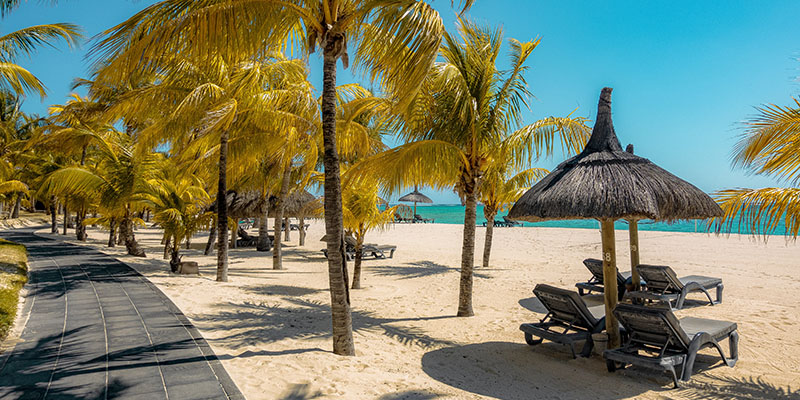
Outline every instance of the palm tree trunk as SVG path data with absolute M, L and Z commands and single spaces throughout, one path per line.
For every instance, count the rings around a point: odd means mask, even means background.
M 290 241 L 290 230 L 289 219 L 288 217 L 284 217 L 284 222 L 283 226 L 284 234 L 284 241 Z
M 493 236 L 494 220 L 496 214 L 496 210 L 490 208 L 485 206 L 484 210 L 484 214 L 487 220 L 485 238 L 483 256 L 483 260 L 482 265 L 484 269 L 489 267 L 490 256 Z
M 164 237 L 164 247 L 163 252 L 162 259 L 166 259 L 170 258 L 170 253 L 172 237 L 169 235 L 165 234 Z
M 323 88 L 321 109 L 322 115 L 324 155 L 324 217 L 326 226 L 329 278 L 331 297 L 333 352 L 339 355 L 355 355 L 353 338 L 351 309 L 348 285 L 343 225 L 339 158 L 336 147 L 336 66 L 338 46 L 342 46 L 343 37 L 329 39 L 323 51 Z
M 222 282 L 228 282 L 228 218 L 227 201 L 226 197 L 227 193 L 226 177 L 227 161 L 228 131 L 222 131 L 220 139 L 219 172 L 217 198 L 218 247 L 217 258 L 217 271 L 216 280 Z
M 269 193 L 264 198 L 261 208 L 261 215 L 258 221 L 258 239 L 256 247 L 256 250 L 262 252 L 266 252 L 271 250 L 271 244 L 268 233 L 268 205 Z
M 170 260 L 170 268 L 173 273 L 177 273 L 180 267 L 181 258 L 180 253 L 180 241 L 178 237 L 171 238 L 173 244 L 170 253 L 171 253 Z
M 274 221 L 274 234 L 275 240 L 273 252 L 273 270 L 282 270 L 282 254 L 281 233 L 281 225 L 284 219 L 283 217 L 285 201 L 288 195 L 288 191 L 291 173 L 291 165 L 287 165 L 284 170 L 283 173 L 281 185 L 276 206 L 276 213 Z
M 68 223 L 69 217 L 68 208 L 66 202 L 65 202 L 63 206 L 63 228 L 62 235 L 67 235 Z
M 109 238 L 107 243 L 107 247 L 115 247 L 116 231 L 116 221 L 113 217 L 112 219 L 111 217 L 109 225 L 110 229 Z
M 462 252 L 461 272 L 460 276 L 459 297 L 459 302 L 457 316 L 462 317 L 473 316 L 472 299 L 475 236 L 476 226 L 476 214 L 477 196 L 476 183 L 473 178 L 471 185 L 466 185 L 465 196 L 465 215 Z
M 21 203 L 22 194 L 17 194 L 14 205 L 12 213 L 11 218 L 19 218 L 19 215 Z
M 139 257 L 145 257 L 145 251 L 139 245 L 135 238 L 133 230 L 133 225 L 132 216 L 129 210 L 126 209 L 126 213 L 120 225 L 121 236 L 124 236 L 124 241 L 128 255 Z
M 57 220 L 57 206 L 58 208 L 57 202 L 55 198 L 55 196 L 51 196 L 50 203 L 50 209 L 49 209 L 51 220 L 51 233 L 58 233 Z
M 299 229 L 298 227 L 299 233 L 299 246 L 303 246 L 305 245 L 305 241 L 306 233 L 304 226 L 304 218 L 300 217 L 299 219 L 298 217 L 299 223 Z
M 355 248 L 354 266 L 353 275 L 352 285 L 351 289 L 361 289 L 361 283 L 360 285 L 361 275 L 361 269 L 363 254 L 362 254 L 364 238 L 364 234 L 358 234 L 356 240 L 357 240 Z
M 237 244 L 237 240 L 239 236 L 239 231 L 240 231 L 238 218 L 235 218 L 233 229 L 230 230 L 232 231 L 231 236 L 230 247 L 234 249 L 238 248 Z
M 204 255 L 209 255 L 211 251 L 211 249 L 214 244 L 216 238 L 217 230 L 217 225 L 215 221 L 211 226 L 210 229 L 208 240 L 204 251 Z
M 81 241 L 86 241 L 87 237 L 86 230 L 83 221 L 85 218 L 86 212 L 84 207 L 80 207 L 76 213 L 76 221 L 75 228 L 76 238 Z

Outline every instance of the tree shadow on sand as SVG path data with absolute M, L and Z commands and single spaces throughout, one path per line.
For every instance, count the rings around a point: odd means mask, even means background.
M 659 393 L 666 397 L 675 396 L 696 399 L 723 399 L 800 398 L 799 391 L 778 387 L 759 378 L 716 377 L 703 372 L 722 367 L 718 357 L 702 354 L 698 356 L 692 381 L 681 383 L 682 389 L 673 390 L 671 377 L 645 368 L 630 367 L 612 374 L 607 372 L 603 358 L 596 356 L 586 358 L 570 359 L 567 351 L 551 342 L 532 347 L 523 343 L 489 342 L 435 349 L 423 355 L 422 362 L 423 371 L 431 377 L 443 383 L 474 394 L 501 399 L 522 399 L 554 397 L 565 398 L 634 398 L 648 391 Z
M 762 377 L 711 377 L 709 381 L 699 382 L 691 381 L 682 383 L 681 395 L 691 399 L 796 399 L 800 399 L 800 390 L 794 390 L 790 387 L 783 388 L 765 381 Z
M 396 276 L 402 279 L 411 279 L 443 274 L 451 272 L 460 272 L 460 268 L 455 268 L 429 261 L 408 262 L 407 264 L 400 266 L 364 266 L 370 273 L 381 276 Z M 475 270 L 472 275 L 477 278 L 490 279 L 489 275 L 479 272 Z M 487 271 L 482 268 L 481 271 Z
M 220 329 L 231 333 L 225 336 L 208 340 L 212 342 L 220 342 L 231 347 L 253 346 L 276 342 L 285 339 L 313 339 L 330 337 L 330 307 L 325 303 L 289 297 L 283 297 L 291 305 L 271 305 L 263 303 L 222 304 L 217 307 L 225 310 L 212 315 L 199 316 L 194 319 L 200 326 L 209 329 Z M 352 314 L 354 331 L 378 332 L 403 344 L 429 348 L 435 346 L 453 345 L 450 341 L 436 338 L 429 335 L 422 329 L 396 325 L 401 322 L 431 320 L 456 317 L 444 316 L 401 318 L 384 318 L 370 312 L 353 310 Z

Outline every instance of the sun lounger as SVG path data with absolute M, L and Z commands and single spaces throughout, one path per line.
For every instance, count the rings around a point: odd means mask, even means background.
M 367 243 L 362 245 L 362 260 L 370 255 L 377 259 L 393 258 L 393 255 L 397 247 L 393 245 L 382 245 Z M 345 243 L 346 247 L 345 250 L 346 260 L 354 260 L 356 253 L 356 239 L 345 234 Z M 322 249 L 323 253 L 327 259 L 327 249 Z
M 434 221 L 434 219 L 430 218 L 424 218 L 419 215 L 420 214 L 415 214 L 413 219 L 412 222 L 415 223 L 433 223 Z
M 299 230 L 300 225 L 298 224 L 290 223 L 290 230 L 295 231 L 295 230 Z M 307 230 L 309 228 L 310 224 L 304 224 L 303 226 L 304 230 Z
M 509 227 L 522 226 L 524 225 L 520 222 L 510 219 L 506 216 L 503 216 L 503 220 L 505 224 L 505 226 Z
M 586 357 L 590 356 L 593 347 L 592 334 L 601 332 L 605 328 L 604 305 L 588 307 L 578 293 L 544 284 L 537 284 L 533 291 L 538 299 L 548 311 L 545 317 L 538 323 L 524 323 L 519 327 L 524 333 L 526 342 L 530 345 L 540 344 L 545 339 L 570 346 L 573 358 L 576 358 L 574 343 L 580 341 L 585 341 L 583 348 L 580 355 Z
M 575 285 L 578 289 L 580 295 L 589 294 L 593 292 L 604 293 L 603 274 L 603 268 L 602 261 L 597 259 L 589 258 L 582 261 L 587 268 L 592 273 L 592 277 L 586 282 L 580 282 Z M 622 299 L 625 293 L 627 279 L 631 276 L 630 272 L 621 273 L 617 270 L 617 282 L 618 298 Z
M 363 247 L 364 254 L 372 254 L 375 258 L 380 259 L 393 258 L 393 254 L 398 246 L 390 245 L 383 245 L 373 244 L 364 244 Z M 388 251 L 388 257 L 386 253 L 387 253 Z
M 717 320 L 689 317 L 685 317 L 678 320 L 669 308 L 626 304 L 619 304 L 613 312 L 628 333 L 628 339 L 620 349 L 605 350 L 604 355 L 607 361 L 608 371 L 613 372 L 617 367 L 616 362 L 646 367 L 671 372 L 675 388 L 679 387 L 675 366 L 682 365 L 680 379 L 687 382 L 691 377 L 697 353 L 702 348 L 715 347 L 723 361 L 728 367 L 734 367 L 738 359 L 738 335 L 736 323 Z M 726 358 L 719 342 L 728 338 L 730 355 Z
M 711 305 L 721 303 L 724 286 L 720 278 L 692 275 L 678 278 L 672 268 L 667 266 L 639 265 L 637 269 L 640 275 L 647 283 L 646 290 L 628 293 L 628 297 L 635 299 L 666 301 L 671 307 L 674 300 L 676 309 L 681 309 L 688 294 L 697 291 L 703 292 L 707 297 Z M 709 289 L 716 289 L 716 300 L 712 300 Z

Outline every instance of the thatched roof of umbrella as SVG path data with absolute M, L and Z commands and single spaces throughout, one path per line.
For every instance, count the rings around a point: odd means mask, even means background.
M 305 190 L 293 192 L 289 195 L 284 205 L 285 207 L 284 214 L 288 216 L 297 216 L 307 203 L 317 200 L 315 196 Z M 270 196 L 270 208 L 268 212 L 271 214 L 276 212 L 275 208 L 277 201 L 277 196 Z
M 722 211 L 715 201 L 700 189 L 657 166 L 649 160 L 624 151 L 621 147 L 612 123 L 611 112 L 611 88 L 603 88 L 599 102 L 597 118 L 591 137 L 584 150 L 580 154 L 561 163 L 557 168 L 527 191 L 515 204 L 509 212 L 510 218 L 532 222 L 557 219 L 651 219 L 661 221 L 672 221 L 684 219 L 700 219 L 722 215 Z
M 425 195 L 421 193 L 416 189 L 412 192 L 403 196 L 397 200 L 405 202 L 426 203 L 434 203 L 431 199 Z
M 261 209 L 264 199 L 259 191 L 228 191 L 226 198 L 228 205 L 228 212 L 231 217 L 236 218 L 241 218 L 258 217 L 262 215 Z M 302 207 L 307 203 L 315 200 L 315 196 L 304 190 L 292 192 L 286 199 L 284 215 L 289 216 L 295 216 Z M 268 214 L 273 215 L 276 211 L 277 196 L 270 196 Z M 209 211 L 216 212 L 216 200 L 208 208 Z
M 578 155 L 564 162 L 525 193 L 515 204 L 509 212 L 509 218 L 534 222 L 543 220 L 562 219 L 597 219 L 601 222 L 606 328 L 609 338 L 609 348 L 619 346 L 619 325 L 612 312 L 617 302 L 616 277 L 617 270 L 613 220 L 628 219 L 634 221 L 645 218 L 656 220 L 670 220 L 705 218 L 722 215 L 722 210 L 709 196 L 696 187 L 662 169 L 645 158 L 623 151 L 614 130 L 611 115 L 611 88 L 604 88 L 601 93 L 596 120 L 591 137 L 584 150 Z M 638 276 L 633 272 L 634 285 L 638 284 Z

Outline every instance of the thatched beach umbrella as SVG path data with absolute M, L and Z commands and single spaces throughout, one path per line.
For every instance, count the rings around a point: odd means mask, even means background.
M 399 201 L 408 202 L 414 202 L 414 215 L 416 215 L 416 207 L 417 203 L 434 203 L 431 199 L 426 196 L 418 191 L 417 187 L 415 187 L 414 191 L 410 193 L 405 195 L 398 199 Z
M 614 130 L 611 115 L 611 88 L 604 88 L 601 92 L 596 120 L 591 137 L 584 150 L 580 154 L 561 163 L 557 168 L 526 192 L 509 211 L 510 218 L 532 222 L 547 220 L 586 219 L 598 219 L 601 225 L 606 314 L 606 323 L 610 349 L 619 346 L 618 323 L 612 312 L 617 302 L 615 245 L 614 240 L 614 221 L 618 219 L 633 221 L 648 219 L 660 221 L 671 221 L 687 219 L 701 219 L 722 215 L 722 210 L 708 195 L 689 183 L 673 175 L 644 158 L 623 151 Z

